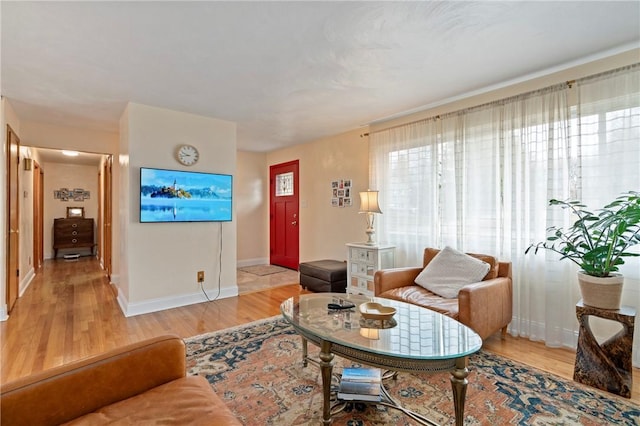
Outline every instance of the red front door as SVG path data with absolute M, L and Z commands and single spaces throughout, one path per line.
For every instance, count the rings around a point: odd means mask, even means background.
M 270 166 L 270 263 L 276 265 L 298 270 L 299 258 L 299 196 L 298 173 L 299 168 L 298 159 L 291 162 Z

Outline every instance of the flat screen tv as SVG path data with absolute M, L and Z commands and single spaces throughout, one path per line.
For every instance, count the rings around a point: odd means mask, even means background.
M 232 220 L 232 176 L 224 174 L 205 173 L 149 168 L 140 168 L 140 223 L 169 222 L 220 222 Z

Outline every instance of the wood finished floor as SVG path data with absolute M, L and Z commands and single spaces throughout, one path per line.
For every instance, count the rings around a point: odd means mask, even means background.
M 307 293 L 296 284 L 214 301 L 127 318 L 122 315 L 111 287 L 95 259 L 83 258 L 76 262 L 47 261 L 16 305 L 8 320 L 0 323 L 1 355 L 0 384 L 14 379 L 105 351 L 126 344 L 163 334 L 172 333 L 184 338 L 230 327 L 280 314 L 279 304 L 293 295 Z M 486 340 L 484 348 L 490 351 L 568 379 L 572 379 L 575 352 L 567 349 L 546 348 L 544 344 L 510 336 L 502 340 L 498 334 Z M 634 383 L 631 401 L 640 403 L 639 369 L 634 369 Z

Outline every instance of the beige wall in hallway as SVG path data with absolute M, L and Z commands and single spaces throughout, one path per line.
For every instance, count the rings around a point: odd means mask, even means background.
M 97 166 L 76 165 L 61 163 L 46 162 L 41 164 L 45 174 L 44 191 L 44 210 L 43 221 L 44 259 L 53 259 L 53 230 L 54 218 L 66 218 L 66 207 L 84 207 L 85 213 L 85 218 L 90 218 L 94 220 L 94 240 L 97 234 L 98 212 L 98 176 L 99 170 Z M 72 189 L 80 188 L 90 192 L 90 197 L 82 202 L 70 200 L 64 201 L 53 197 L 54 191 L 62 188 Z M 89 254 L 89 248 L 77 252 L 83 254 Z M 67 250 L 61 250 L 59 256 L 70 252 Z
M 63 149 L 75 150 L 93 153 L 110 154 L 114 156 L 114 163 L 117 165 L 119 137 L 118 133 L 49 124 L 31 121 L 23 121 L 20 135 L 22 145 L 36 148 Z M 112 232 L 112 282 L 119 282 L 119 250 L 120 244 L 118 232 Z M 114 189 L 112 211 L 112 229 L 117 230 L 119 226 L 118 219 L 119 206 L 117 192 L 119 176 L 119 171 L 117 167 L 113 167 L 113 185 Z M 45 222 L 45 258 L 50 249 L 47 245 L 46 235 L 49 231 Z M 45 186 L 48 179 L 54 179 L 54 175 L 45 169 Z M 91 198 L 97 203 L 98 192 L 97 188 L 91 192 Z M 45 193 L 45 207 L 51 193 Z M 28 243 L 32 252 L 32 241 Z M 97 225 L 97 212 L 94 217 Z M 98 172 L 96 168 L 96 177 Z

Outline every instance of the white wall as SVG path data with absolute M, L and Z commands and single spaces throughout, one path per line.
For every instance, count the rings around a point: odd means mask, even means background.
M 252 265 L 269 263 L 269 200 L 268 196 L 269 184 L 269 175 L 264 173 L 267 168 L 266 153 L 258 153 L 238 151 L 237 156 L 237 169 L 234 181 L 236 211 L 237 215 L 237 225 L 238 244 L 237 265 L 240 267 Z
M 45 259 L 53 258 L 53 228 L 54 218 L 66 218 L 66 207 L 85 207 L 85 218 L 94 218 L 94 236 L 97 242 L 97 233 L 98 203 L 98 190 L 99 186 L 98 177 L 99 170 L 96 166 L 76 165 L 60 163 L 47 162 L 40 164 L 45 174 L 44 191 L 44 211 L 43 215 L 44 243 L 44 255 Z M 62 188 L 73 189 L 79 188 L 90 192 L 90 197 L 82 202 L 73 200 L 63 201 L 59 199 L 54 199 L 54 191 Z M 89 249 L 85 249 L 83 253 L 89 253 Z
M 218 293 L 218 274 L 220 274 L 220 297 L 237 296 L 236 273 L 236 217 L 232 222 L 216 223 L 139 223 L 139 167 L 149 167 L 229 174 L 234 175 L 236 170 L 236 123 L 137 104 L 130 103 L 122 116 L 119 162 L 122 177 L 119 188 L 120 205 L 121 273 L 119 288 L 119 303 L 127 316 L 206 301 L 196 281 L 196 271 L 204 270 L 207 293 L 212 297 Z M 200 161 L 194 166 L 188 168 L 179 164 L 175 159 L 176 147 L 185 143 L 196 146 L 200 153 Z M 220 238 L 222 238 L 222 263 L 219 259 Z

